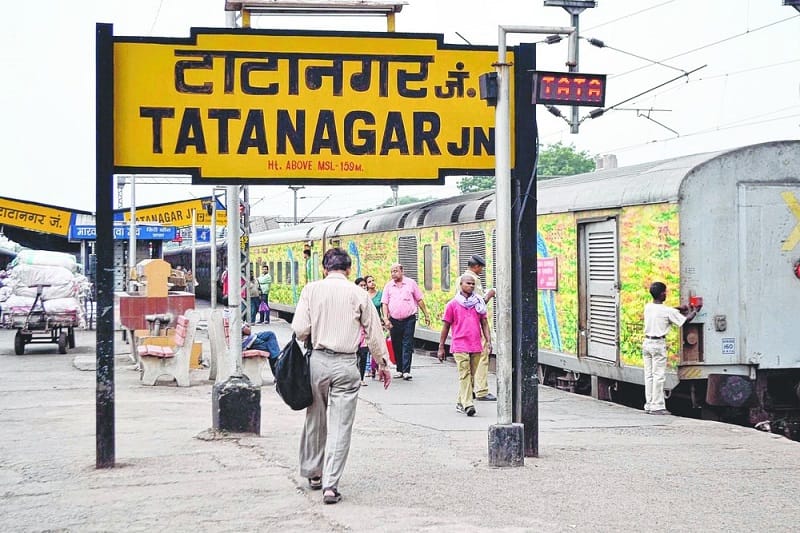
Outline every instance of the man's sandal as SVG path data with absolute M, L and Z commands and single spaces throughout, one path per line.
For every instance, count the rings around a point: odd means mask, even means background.
M 308 482 L 310 489 L 314 490 L 318 490 L 322 489 L 322 478 L 320 477 L 314 477 L 312 478 L 308 478 Z
M 323 501 L 326 504 L 335 504 L 341 501 L 342 497 L 338 490 L 334 488 L 328 488 L 324 490 Z

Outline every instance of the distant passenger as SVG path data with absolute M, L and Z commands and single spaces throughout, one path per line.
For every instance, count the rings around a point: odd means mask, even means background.
M 357 353 L 358 357 L 358 367 L 361 379 L 361 386 L 368 386 L 367 382 L 364 379 L 366 371 L 370 364 L 370 356 L 369 349 L 366 343 L 366 331 L 362 328 L 358 351 Z M 367 287 L 366 278 L 361 277 L 357 277 L 354 282 L 358 286 L 366 291 Z
M 456 409 L 470 417 L 476 414 L 473 399 L 473 382 L 483 354 L 491 350 L 491 334 L 487 318 L 486 304 L 483 298 L 475 294 L 475 281 L 473 276 L 463 274 L 459 281 L 459 292 L 446 306 L 443 318 L 443 323 L 438 350 L 439 361 L 445 361 L 445 344 L 448 335 L 452 330 L 451 352 L 457 364 L 459 381 Z
M 382 307 L 381 303 L 382 295 L 382 291 L 377 289 L 375 280 L 374 276 L 368 275 L 364 277 L 367 287 L 367 291 L 380 316 L 382 317 Z
M 269 307 L 269 293 L 272 282 L 272 278 L 269 272 L 269 267 L 266 263 L 262 265 L 262 275 L 258 277 L 258 281 L 261 291 L 261 297 L 264 303 L 266 303 L 266 307 L 259 306 L 265 311 L 259 311 L 259 323 L 270 324 Z
M 675 308 L 669 307 L 663 304 L 667 297 L 667 286 L 661 282 L 653 282 L 650 287 L 649 291 L 653 299 L 652 303 L 646 304 L 644 310 L 644 333 L 645 337 L 642 350 L 644 366 L 645 400 L 644 409 L 646 413 L 654 415 L 666 415 L 671 414 L 665 407 L 664 385 L 667 359 L 666 344 L 666 336 L 673 324 L 680 328 L 684 323 L 693 319 L 700 310 L 701 306 L 682 305 Z
M 250 300 L 250 322 L 254 323 L 257 321 L 259 314 L 259 308 L 262 296 L 261 293 L 260 285 L 256 280 L 253 273 L 251 272 L 248 284 L 248 293 Z
M 430 325 L 429 314 L 423 299 L 423 295 L 416 282 L 412 279 L 404 276 L 404 270 L 402 264 L 396 263 L 390 267 L 391 279 L 385 286 L 382 294 L 383 319 L 385 327 L 390 330 L 391 340 L 397 363 L 397 372 L 394 378 L 412 379 L 411 371 L 414 340 L 414 336 L 418 308 L 424 313 L 424 322 L 426 326 Z
M 313 267 L 311 257 L 311 251 L 308 247 L 303 250 L 305 272 L 306 278 L 306 283 L 312 282 L 313 278 Z
M 490 349 L 485 348 L 481 356 L 478 361 L 474 374 L 474 393 L 478 401 L 496 401 L 496 396 L 489 392 L 488 379 L 489 359 Z M 484 291 L 480 277 L 486 265 L 484 258 L 480 255 L 476 254 L 470 257 L 467 264 L 468 267 L 462 275 L 472 277 L 474 284 L 474 294 L 481 299 L 487 304 L 495 295 L 495 289 L 491 289 Z M 458 293 L 461 289 L 459 287 L 456 292 Z
M 374 276 L 368 275 L 364 277 L 366 282 L 368 295 L 369 295 L 382 321 L 383 320 L 382 313 L 382 306 L 381 302 L 383 291 L 376 289 L 376 282 Z M 374 380 L 376 377 L 377 366 L 373 358 L 370 365 L 369 374 Z

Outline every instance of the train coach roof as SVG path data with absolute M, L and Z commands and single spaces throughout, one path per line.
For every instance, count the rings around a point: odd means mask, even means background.
M 443 199 L 439 199 L 393 207 L 369 212 L 343 219 L 333 226 L 330 236 L 344 235 L 360 233 L 364 231 L 379 232 L 407 228 L 442 225 L 457 222 L 471 221 L 476 219 L 476 212 L 485 202 L 484 212 L 489 204 L 494 205 L 494 191 L 481 191 Z M 478 218 L 494 218 L 494 210 Z
M 630 166 L 598 171 L 542 181 L 538 182 L 538 213 L 542 214 L 547 213 L 615 207 L 630 205 L 677 201 L 681 182 L 695 168 L 729 151 L 727 150 L 679 157 Z
M 296 242 L 312 240 L 318 240 L 323 237 L 326 228 L 337 220 L 333 219 L 331 220 L 321 221 L 282 228 L 269 230 L 264 232 L 252 233 L 250 240 L 250 245 L 257 245 L 270 244 L 274 242 Z

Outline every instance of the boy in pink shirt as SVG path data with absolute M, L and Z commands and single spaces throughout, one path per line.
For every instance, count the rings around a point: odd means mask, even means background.
M 488 323 L 486 305 L 483 299 L 474 294 L 475 282 L 471 276 L 465 275 L 460 278 L 460 290 L 456 297 L 448 303 L 445 309 L 438 353 L 439 361 L 445 361 L 445 343 L 448 335 L 452 330 L 451 352 L 457 364 L 459 379 L 459 388 L 457 410 L 473 417 L 476 412 L 473 402 L 472 385 L 476 369 L 483 350 L 481 334 L 485 336 L 487 348 L 491 352 L 491 333 Z

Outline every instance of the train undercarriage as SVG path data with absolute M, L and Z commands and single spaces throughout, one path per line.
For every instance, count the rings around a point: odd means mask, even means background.
M 792 440 L 800 441 L 800 370 L 761 370 L 756 372 L 756 380 L 745 379 L 728 382 L 720 380 L 684 380 L 667 392 L 667 408 L 673 415 L 736 424 L 782 435 Z M 644 409 L 644 389 L 642 385 L 584 374 L 540 364 L 539 375 L 540 383 L 567 391 L 594 397 L 638 409 Z M 730 390 L 722 390 L 727 386 Z

